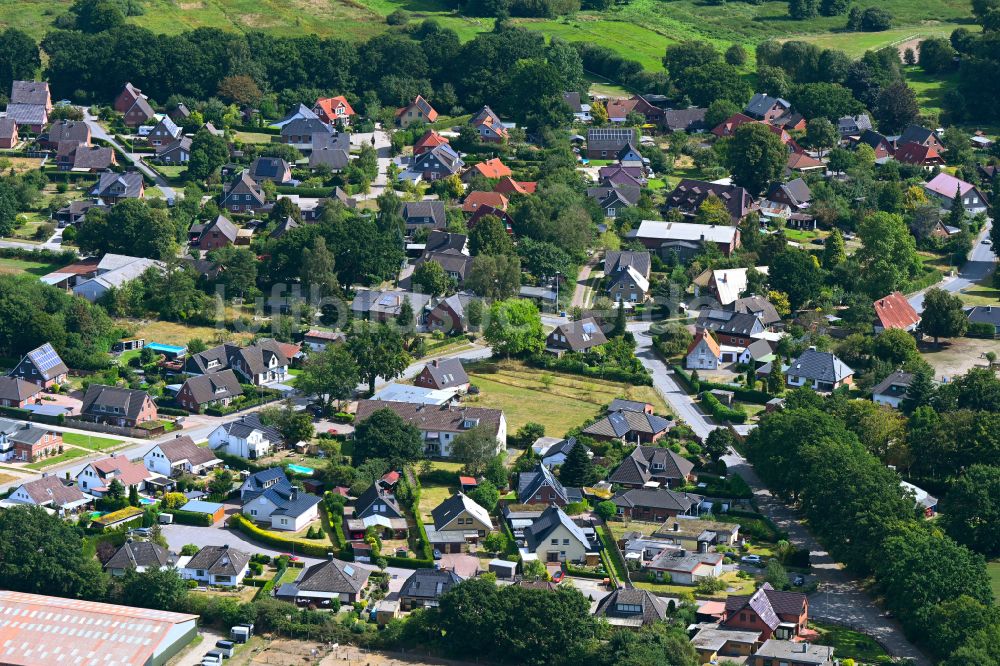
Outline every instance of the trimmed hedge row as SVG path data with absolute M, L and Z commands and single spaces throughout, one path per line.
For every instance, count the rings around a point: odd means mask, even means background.
M 191 413 L 183 409 L 166 406 L 157 405 L 157 410 L 158 414 L 172 416 L 187 416 L 191 415 Z
M 332 197 L 333 188 L 313 188 L 305 187 L 283 186 L 276 186 L 276 193 L 283 194 L 298 195 L 304 197 L 317 198 Z
M 0 406 L 0 415 L 7 416 L 19 420 L 31 421 L 53 425 L 63 425 L 66 417 L 62 414 L 54 415 L 50 415 L 35 413 L 25 409 L 2 406 Z
M 162 512 L 173 516 L 174 523 L 179 524 L 196 526 L 211 527 L 214 522 L 211 515 L 207 514 L 193 512 L 180 509 L 170 509 Z
M 262 530 L 240 514 L 234 514 L 228 521 L 229 527 L 237 529 L 249 536 L 267 545 L 273 546 L 278 549 L 311 557 L 326 558 L 333 547 L 329 545 L 312 543 L 290 539 L 269 531 Z
M 747 413 L 740 408 L 731 408 L 724 405 L 712 394 L 704 390 L 700 395 L 702 406 L 707 408 L 714 418 L 721 421 L 727 421 L 733 423 L 745 423 L 747 419 Z
M 696 387 L 689 374 L 679 365 L 674 364 L 670 367 L 680 379 L 683 386 L 688 393 L 697 393 L 710 390 L 722 390 L 732 392 L 737 400 L 758 404 L 765 404 L 775 396 L 763 391 L 741 387 L 737 385 L 699 380 Z
M 77 261 L 79 258 L 76 252 L 70 250 L 60 251 L 55 251 L 47 249 L 29 249 L 21 247 L 8 247 L 6 248 L 0 248 L 0 257 L 10 258 L 27 259 L 38 261 L 64 262 L 67 264 Z
M 563 357 L 558 359 L 550 355 L 535 355 L 527 359 L 528 365 L 541 369 L 551 370 L 593 378 L 638 385 L 652 386 L 652 376 L 648 373 L 633 373 L 617 368 L 600 368 L 589 366 L 584 362 Z
M 278 565 L 275 575 L 271 579 L 264 582 L 253 598 L 253 602 L 262 597 L 270 595 L 273 590 L 287 569 L 287 562 L 284 566 Z M 287 558 L 282 558 L 280 561 L 284 562 Z

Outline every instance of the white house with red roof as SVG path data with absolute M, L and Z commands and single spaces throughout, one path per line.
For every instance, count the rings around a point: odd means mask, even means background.
M 943 209 L 950 210 L 953 203 L 956 192 L 960 193 L 963 206 L 966 212 L 973 215 L 987 210 L 988 204 L 986 199 L 980 191 L 973 185 L 943 171 L 922 186 L 931 200 L 938 202 Z
M 123 455 L 116 455 L 87 464 L 76 476 L 77 485 L 82 491 L 99 497 L 108 491 L 112 482 L 117 479 L 125 487 L 126 491 L 134 485 L 139 490 L 144 489 L 145 481 L 153 476 L 142 463 L 133 462 Z
M 874 331 L 877 334 L 890 329 L 900 329 L 910 332 L 915 331 L 921 320 L 920 316 L 910 304 L 902 293 L 897 291 L 875 301 L 873 305 L 875 313 L 875 319 L 873 323 Z

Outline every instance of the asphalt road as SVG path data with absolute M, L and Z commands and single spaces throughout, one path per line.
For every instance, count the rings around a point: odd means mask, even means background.
M 109 134 L 99 122 L 97 118 L 90 114 L 89 109 L 80 107 L 84 114 L 84 119 L 91 130 L 92 138 L 106 141 L 123 153 L 138 170 L 152 179 L 163 193 L 168 202 L 172 204 L 176 199 L 176 192 L 159 173 L 147 166 L 142 160 L 142 155 L 129 151 L 116 140 L 113 135 Z
M 960 291 L 983 280 L 993 272 L 997 258 L 992 245 L 982 243 L 983 239 L 988 238 L 992 222 L 988 221 L 976 239 L 968 260 L 961 268 L 956 276 L 945 278 L 934 286 L 953 293 Z M 922 312 L 925 289 L 910 296 L 908 300 L 917 312 Z

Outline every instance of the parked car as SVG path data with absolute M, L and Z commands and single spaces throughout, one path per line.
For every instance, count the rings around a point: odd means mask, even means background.
M 434 560 L 438 560 L 442 559 L 443 555 L 441 551 L 438 549 L 434 549 L 433 552 L 433 558 Z
M 557 571 L 552 577 L 552 581 L 557 584 L 561 583 L 565 579 L 565 575 L 563 571 Z
M 801 586 L 805 584 L 805 579 L 803 575 L 799 574 L 794 577 L 792 581 L 794 586 Z
M 762 558 L 758 555 L 746 555 L 741 557 L 741 562 L 747 564 L 757 565 L 758 566 L 762 564 Z

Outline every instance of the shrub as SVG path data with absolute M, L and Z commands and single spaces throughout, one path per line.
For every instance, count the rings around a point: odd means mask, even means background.
M 725 590 L 727 586 L 726 582 L 713 576 L 708 576 L 699 581 L 695 588 L 698 593 L 705 594 L 713 594 Z
M 995 327 L 991 324 L 984 322 L 970 322 L 966 333 L 966 337 L 974 338 L 991 339 L 995 338 Z
M 701 392 L 701 405 L 707 409 L 715 419 L 735 423 L 745 423 L 748 417 L 745 411 L 741 408 L 731 408 L 724 405 L 713 395 L 707 392 Z
M 213 523 L 213 518 L 210 514 L 197 513 L 180 509 L 174 509 L 163 512 L 173 516 L 174 523 L 179 524 L 196 526 L 211 527 Z
M 185 544 L 182 548 L 179 555 L 186 556 L 192 556 L 196 554 L 200 549 L 197 545 L 193 544 Z

